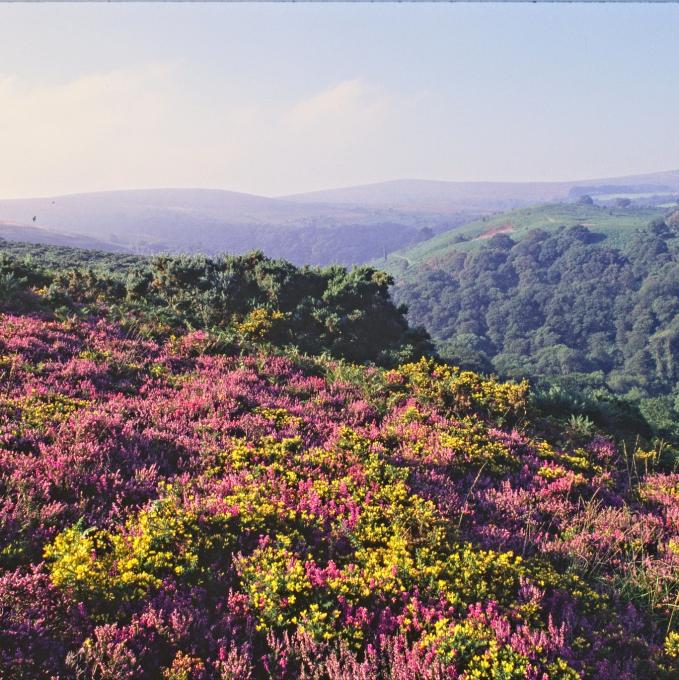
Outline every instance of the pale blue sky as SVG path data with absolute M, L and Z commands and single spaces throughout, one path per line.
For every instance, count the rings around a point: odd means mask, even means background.
M 206 186 L 273 195 L 404 177 L 458 180 L 577 179 L 679 168 L 679 39 L 679 4 L 516 5 L 392 4 L 186 4 L 0 4 L 0 194 L 4 197 L 152 186 Z

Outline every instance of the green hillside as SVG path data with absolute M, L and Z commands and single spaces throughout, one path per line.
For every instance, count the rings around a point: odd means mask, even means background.
M 505 377 L 528 378 L 550 390 L 554 385 L 576 392 L 632 399 L 657 429 L 673 437 L 679 430 L 679 212 L 635 209 L 610 212 L 598 207 L 554 205 L 502 214 L 483 222 L 468 225 L 459 232 L 474 238 L 482 227 L 487 237 L 453 244 L 454 234 L 432 239 L 418 248 L 403 252 L 399 264 L 393 254 L 388 263 L 396 282 L 393 291 L 396 301 L 407 306 L 409 322 L 428 329 L 441 356 L 457 365 Z
M 389 254 L 379 265 L 394 274 L 400 274 L 410 266 L 419 262 L 430 261 L 444 263 L 451 253 L 459 251 L 466 252 L 477 250 L 494 235 L 498 233 L 508 234 L 515 240 L 523 238 L 529 231 L 539 228 L 549 231 L 554 231 L 563 226 L 583 225 L 591 231 L 605 236 L 607 244 L 613 247 L 624 247 L 637 229 L 645 227 L 650 221 L 664 215 L 667 209 L 646 207 L 611 208 L 602 206 L 558 203 L 519 209 L 482 218 L 442 234 L 412 247 Z

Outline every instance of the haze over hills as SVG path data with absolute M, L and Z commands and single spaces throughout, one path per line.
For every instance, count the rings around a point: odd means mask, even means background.
M 313 211 L 283 200 L 229 191 L 179 188 L 175 189 L 124 190 L 31 199 L 17 199 L 0 201 L 0 213 L 2 217 L 28 223 L 34 216 L 53 229 L 70 229 L 85 233 L 96 229 L 102 234 L 108 231 L 125 233 L 135 231 L 162 238 L 172 234 L 175 227 L 199 218 L 208 223 L 214 220 L 244 224 L 258 224 L 274 220 L 282 225 L 288 220 L 304 219 Z
M 358 186 L 285 196 L 287 200 L 307 204 L 337 204 L 388 207 L 401 210 L 415 210 L 439 212 L 475 211 L 480 212 L 518 207 L 524 205 L 569 199 L 570 192 L 579 187 L 595 190 L 599 187 L 625 187 L 639 191 L 645 188 L 656 191 L 679 191 L 679 170 L 622 177 L 568 181 L 564 182 L 463 182 L 403 179 Z
M 106 192 L 31 199 L 0 200 L 0 219 L 20 225 L 37 226 L 56 233 L 76 234 L 102 241 L 140 253 L 174 252 L 237 253 L 260 249 L 273 256 L 285 258 L 297 263 L 326 264 L 332 262 L 351 263 L 362 262 L 421 239 L 420 232 L 425 226 L 436 233 L 468 221 L 472 215 L 449 215 L 402 213 L 370 207 L 304 205 L 284 200 L 220 190 L 188 189 L 155 189 Z M 26 232 L 26 240 L 32 240 L 31 232 Z
M 647 195 L 669 196 L 679 192 L 679 170 L 636 176 L 563 182 L 452 182 L 417 180 L 402 180 L 275 198 L 221 190 L 179 188 L 113 191 L 40 198 L 0 200 L 0 222 L 13 224 L 10 238 L 30 242 L 63 244 L 63 237 L 74 238 L 67 245 L 140 253 L 179 252 L 215 254 L 221 252 L 242 253 L 259 248 L 270 256 L 285 258 L 297 264 L 362 263 L 406 247 L 410 247 L 496 211 L 529 206 L 548 201 L 573 202 L 584 192 L 602 195 L 620 190 Z
M 130 253 L 128 249 L 121 245 L 104 241 L 94 238 L 30 226 L 7 222 L 0 222 L 0 241 L 16 241 L 35 244 L 79 248 L 117 253 Z

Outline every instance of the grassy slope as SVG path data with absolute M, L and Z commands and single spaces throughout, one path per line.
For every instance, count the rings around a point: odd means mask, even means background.
M 61 233 L 57 231 L 24 224 L 17 224 L 0 221 L 0 239 L 11 241 L 31 243 L 52 246 L 103 250 L 114 253 L 127 253 L 131 252 L 123 245 L 88 236 L 68 233 Z
M 134 267 L 143 264 L 146 258 L 142 256 L 130 254 L 109 252 L 101 250 L 74 247 L 66 245 L 60 245 L 7 240 L 0 237 L 0 255 L 4 254 L 18 258 L 29 258 L 40 267 L 50 269 L 79 268 L 90 268 L 97 271 L 120 272 L 125 272 Z
M 603 234 L 610 246 L 623 246 L 636 229 L 646 226 L 651 220 L 664 214 L 665 210 L 657 208 L 643 208 L 611 209 L 607 207 L 566 204 L 549 204 L 502 213 L 469 223 L 412 247 L 388 255 L 387 261 L 380 260 L 377 265 L 394 273 L 402 273 L 405 261 L 411 265 L 446 257 L 454 251 L 469 251 L 478 248 L 494 233 L 507 233 L 519 240 L 529 231 L 537 228 L 552 230 L 564 226 L 583 224 L 595 232 Z M 461 235 L 468 237 L 468 241 L 456 242 Z

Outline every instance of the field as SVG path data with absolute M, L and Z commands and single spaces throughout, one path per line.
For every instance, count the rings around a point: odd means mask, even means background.
M 527 208 L 501 213 L 474 221 L 428 240 L 411 248 L 389 254 L 386 260 L 375 261 L 380 266 L 394 273 L 402 272 L 406 263 L 412 265 L 434 258 L 443 257 L 454 251 L 468 252 L 479 248 L 495 233 L 505 233 L 516 239 L 521 239 L 528 231 L 539 228 L 550 232 L 562 226 L 582 225 L 606 238 L 607 244 L 616 247 L 623 246 L 637 229 L 643 228 L 652 220 L 665 214 L 666 210 L 658 208 L 628 208 L 624 209 L 560 203 Z

